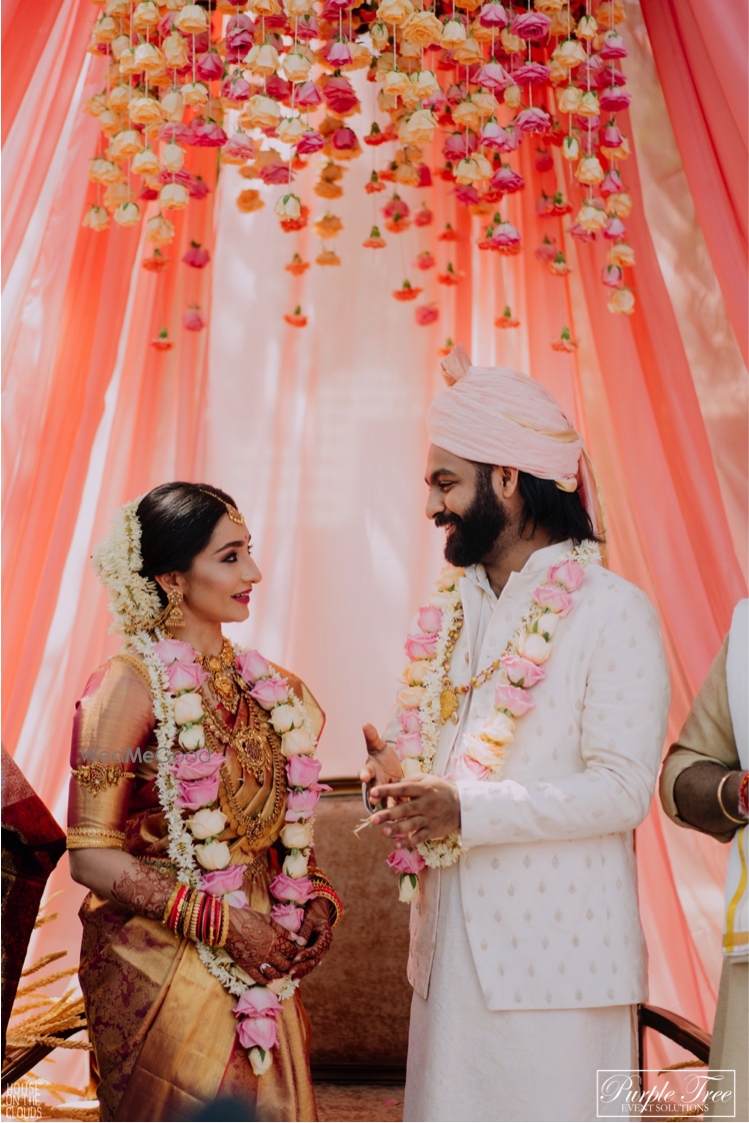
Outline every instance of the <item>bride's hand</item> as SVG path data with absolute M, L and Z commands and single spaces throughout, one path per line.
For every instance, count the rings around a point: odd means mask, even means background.
M 295 965 L 292 970 L 293 979 L 301 979 L 316 967 L 330 948 L 332 941 L 332 924 L 331 907 L 325 898 L 315 898 L 308 903 L 305 909 L 305 918 L 298 934 L 299 941 L 304 940 L 305 945 L 301 951 L 297 950 Z
M 251 909 L 230 908 L 230 921 L 226 949 L 238 966 L 248 973 L 255 983 L 264 984 L 289 974 L 299 947 L 289 937 L 289 933 L 269 917 L 258 913 Z
M 403 779 L 403 775 L 401 763 L 393 748 L 380 737 L 376 728 L 371 724 L 366 724 L 363 729 L 368 755 L 364 766 L 360 771 L 359 776 L 363 783 L 381 785 L 399 782 Z

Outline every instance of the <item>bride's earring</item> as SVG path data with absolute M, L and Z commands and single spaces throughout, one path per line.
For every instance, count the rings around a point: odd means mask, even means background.
M 185 626 L 185 618 L 180 606 L 183 599 L 183 595 L 180 591 L 175 589 L 169 595 L 169 611 L 165 621 L 165 627 L 169 629 L 181 628 Z

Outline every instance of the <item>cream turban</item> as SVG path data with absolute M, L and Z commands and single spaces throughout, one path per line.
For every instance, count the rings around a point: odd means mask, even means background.
M 457 456 L 476 462 L 513 467 L 540 478 L 554 480 L 561 491 L 578 491 L 598 536 L 605 532 L 603 508 L 597 476 L 584 442 L 554 397 L 539 383 L 520 373 L 504 368 L 474 367 L 462 345 L 458 345 L 442 364 L 448 387 L 434 398 L 427 415 L 427 426 L 431 443 Z

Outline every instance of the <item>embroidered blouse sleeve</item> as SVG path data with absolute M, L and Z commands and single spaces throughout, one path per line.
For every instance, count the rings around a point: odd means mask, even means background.
M 669 673 L 656 612 L 643 592 L 631 586 L 602 631 L 606 633 L 606 658 L 598 647 L 591 658 L 582 710 L 581 746 L 582 770 L 551 782 L 485 781 L 458 781 L 461 805 L 461 836 L 464 847 L 575 838 L 633 830 L 645 818 L 654 792 L 666 730 L 670 692 Z M 618 622 L 624 607 L 629 621 L 625 629 Z M 606 668 L 614 662 L 618 673 L 614 675 Z M 640 637 L 633 650 L 632 637 Z
M 68 813 L 67 847 L 71 849 L 98 848 L 122 849 L 125 838 L 125 824 L 138 761 L 131 750 L 144 749 L 154 725 L 151 697 L 145 669 L 131 656 L 117 656 L 92 674 L 76 707 L 70 756 L 71 770 Z

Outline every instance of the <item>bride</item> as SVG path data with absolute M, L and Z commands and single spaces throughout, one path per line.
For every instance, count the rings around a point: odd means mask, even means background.
M 253 651 L 241 653 L 222 634 L 222 623 L 247 619 L 253 588 L 262 577 L 251 555 L 248 530 L 230 495 L 209 486 L 177 482 L 162 485 L 116 512 L 110 537 L 94 552 L 94 565 L 106 589 L 123 650 L 93 673 L 77 706 L 73 731 L 67 842 L 73 878 L 91 890 L 80 910 L 83 929 L 80 977 L 97 1068 L 102 1120 L 159 1120 L 188 1117 L 220 1093 L 242 1098 L 256 1115 L 294 1120 L 317 1120 L 309 1063 L 309 1025 L 296 983 L 322 960 L 342 910 L 338 898 L 314 859 L 310 819 L 321 790 L 314 750 L 325 718 L 303 683 Z

